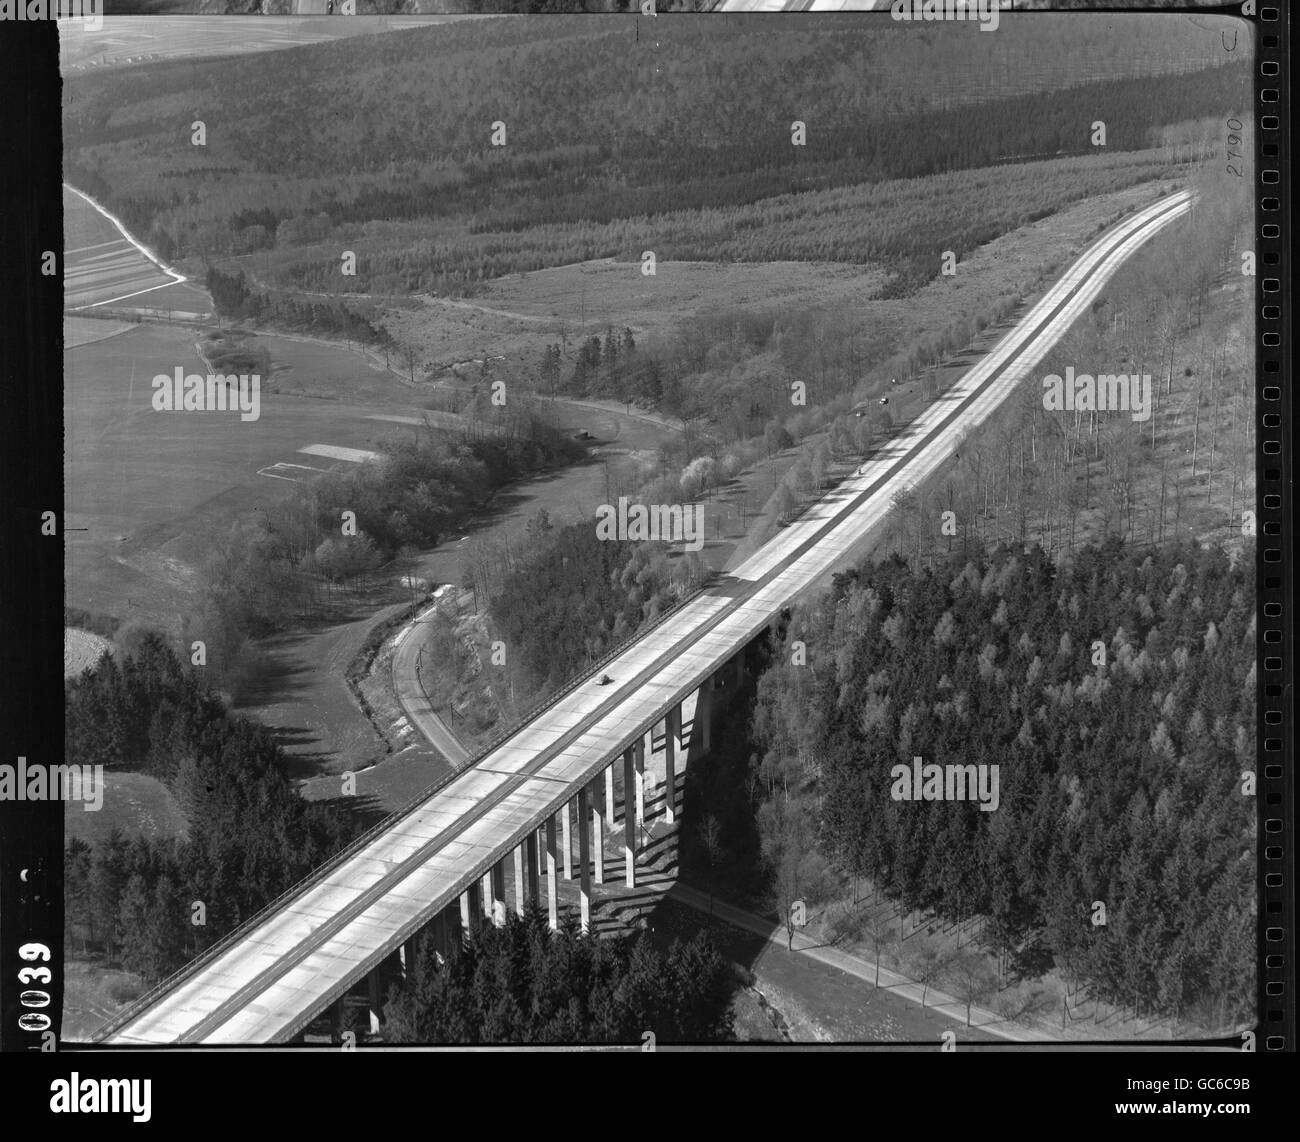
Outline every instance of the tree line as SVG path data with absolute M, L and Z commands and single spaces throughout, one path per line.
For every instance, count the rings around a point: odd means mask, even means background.
M 245 320 L 312 332 L 329 334 L 366 343 L 392 345 L 391 335 L 379 324 L 337 301 L 302 301 L 285 294 L 250 288 L 243 272 L 225 273 L 209 264 L 205 276 L 205 287 L 212 298 L 215 311 L 219 316 L 232 320 Z

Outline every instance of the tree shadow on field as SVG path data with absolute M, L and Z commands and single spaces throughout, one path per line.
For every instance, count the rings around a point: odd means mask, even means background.
M 337 757 L 337 752 L 333 750 L 323 751 L 311 751 L 303 747 L 320 740 L 320 736 L 313 728 L 296 727 L 268 727 L 273 738 L 282 751 L 283 756 L 282 773 L 291 780 L 302 780 L 321 776 L 322 768 Z
M 379 798 L 371 794 L 360 794 L 345 796 L 341 794 L 333 797 L 313 798 L 312 803 L 326 806 L 335 811 L 346 814 L 357 825 L 359 832 L 372 828 L 390 815 Z

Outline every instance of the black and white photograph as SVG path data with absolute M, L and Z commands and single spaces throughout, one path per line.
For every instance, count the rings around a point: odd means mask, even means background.
M 1265 1052 L 1263 904 L 1266 790 L 1280 790 L 1281 757 L 1262 753 L 1264 678 L 1264 537 L 1280 534 L 1259 435 L 1284 409 L 1260 354 L 1260 278 L 1279 271 L 1262 249 L 1260 145 L 1279 141 L 1257 97 L 1264 23 L 1199 7 L 756 0 L 494 4 L 488 0 L 86 3 L 58 25 L 59 106 L 47 112 L 62 165 L 62 246 L 47 255 L 62 287 L 62 499 L 44 522 L 63 559 L 63 730 L 6 751 L 0 800 L 61 802 L 60 947 L 27 941 L 20 1024 L 30 1046 L 95 1052 L 226 1047 L 305 1052 L 439 1048 L 807 1050 L 837 1046 L 1029 1055 L 1064 1050 Z M 1247 1115 L 1246 1088 L 1164 1090 L 1139 1083 L 1125 1097 L 1198 1117 Z M 75 1074 L 50 1109 L 79 1109 Z

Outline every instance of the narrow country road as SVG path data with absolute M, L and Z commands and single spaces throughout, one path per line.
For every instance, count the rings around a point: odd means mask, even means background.
M 965 1003 L 932 986 L 925 990 L 922 985 L 882 966 L 879 971 L 880 986 L 901 997 L 944 1014 L 964 1027 L 966 1023 Z M 876 970 L 874 963 L 814 940 L 796 931 L 792 946 L 794 951 L 874 985 Z M 781 925 L 730 905 L 714 896 L 711 908 L 711 914 L 736 927 L 752 932 L 773 944 L 784 947 L 786 943 L 785 930 Z M 1055 1042 L 1051 1035 L 1010 1023 L 993 1012 L 978 1006 L 971 1006 L 971 1026 L 1009 1040 L 1025 1042 Z M 710 911 L 710 901 L 707 893 L 678 881 L 667 887 L 666 896 L 700 911 Z
M 404 711 L 415 726 L 447 759 L 457 770 L 469 761 L 470 754 L 436 713 L 419 679 L 420 660 L 422 656 L 431 618 L 439 606 L 436 602 L 421 613 L 397 638 L 392 664 L 392 674 L 395 691 Z

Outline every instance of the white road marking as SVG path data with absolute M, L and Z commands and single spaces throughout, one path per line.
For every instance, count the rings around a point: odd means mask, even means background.
M 257 474 L 279 479 L 289 480 L 291 482 L 300 482 L 292 476 L 277 475 L 272 469 L 285 468 L 317 473 L 327 473 L 329 469 L 322 469 L 304 465 L 295 464 L 288 462 L 278 462 L 258 470 Z

